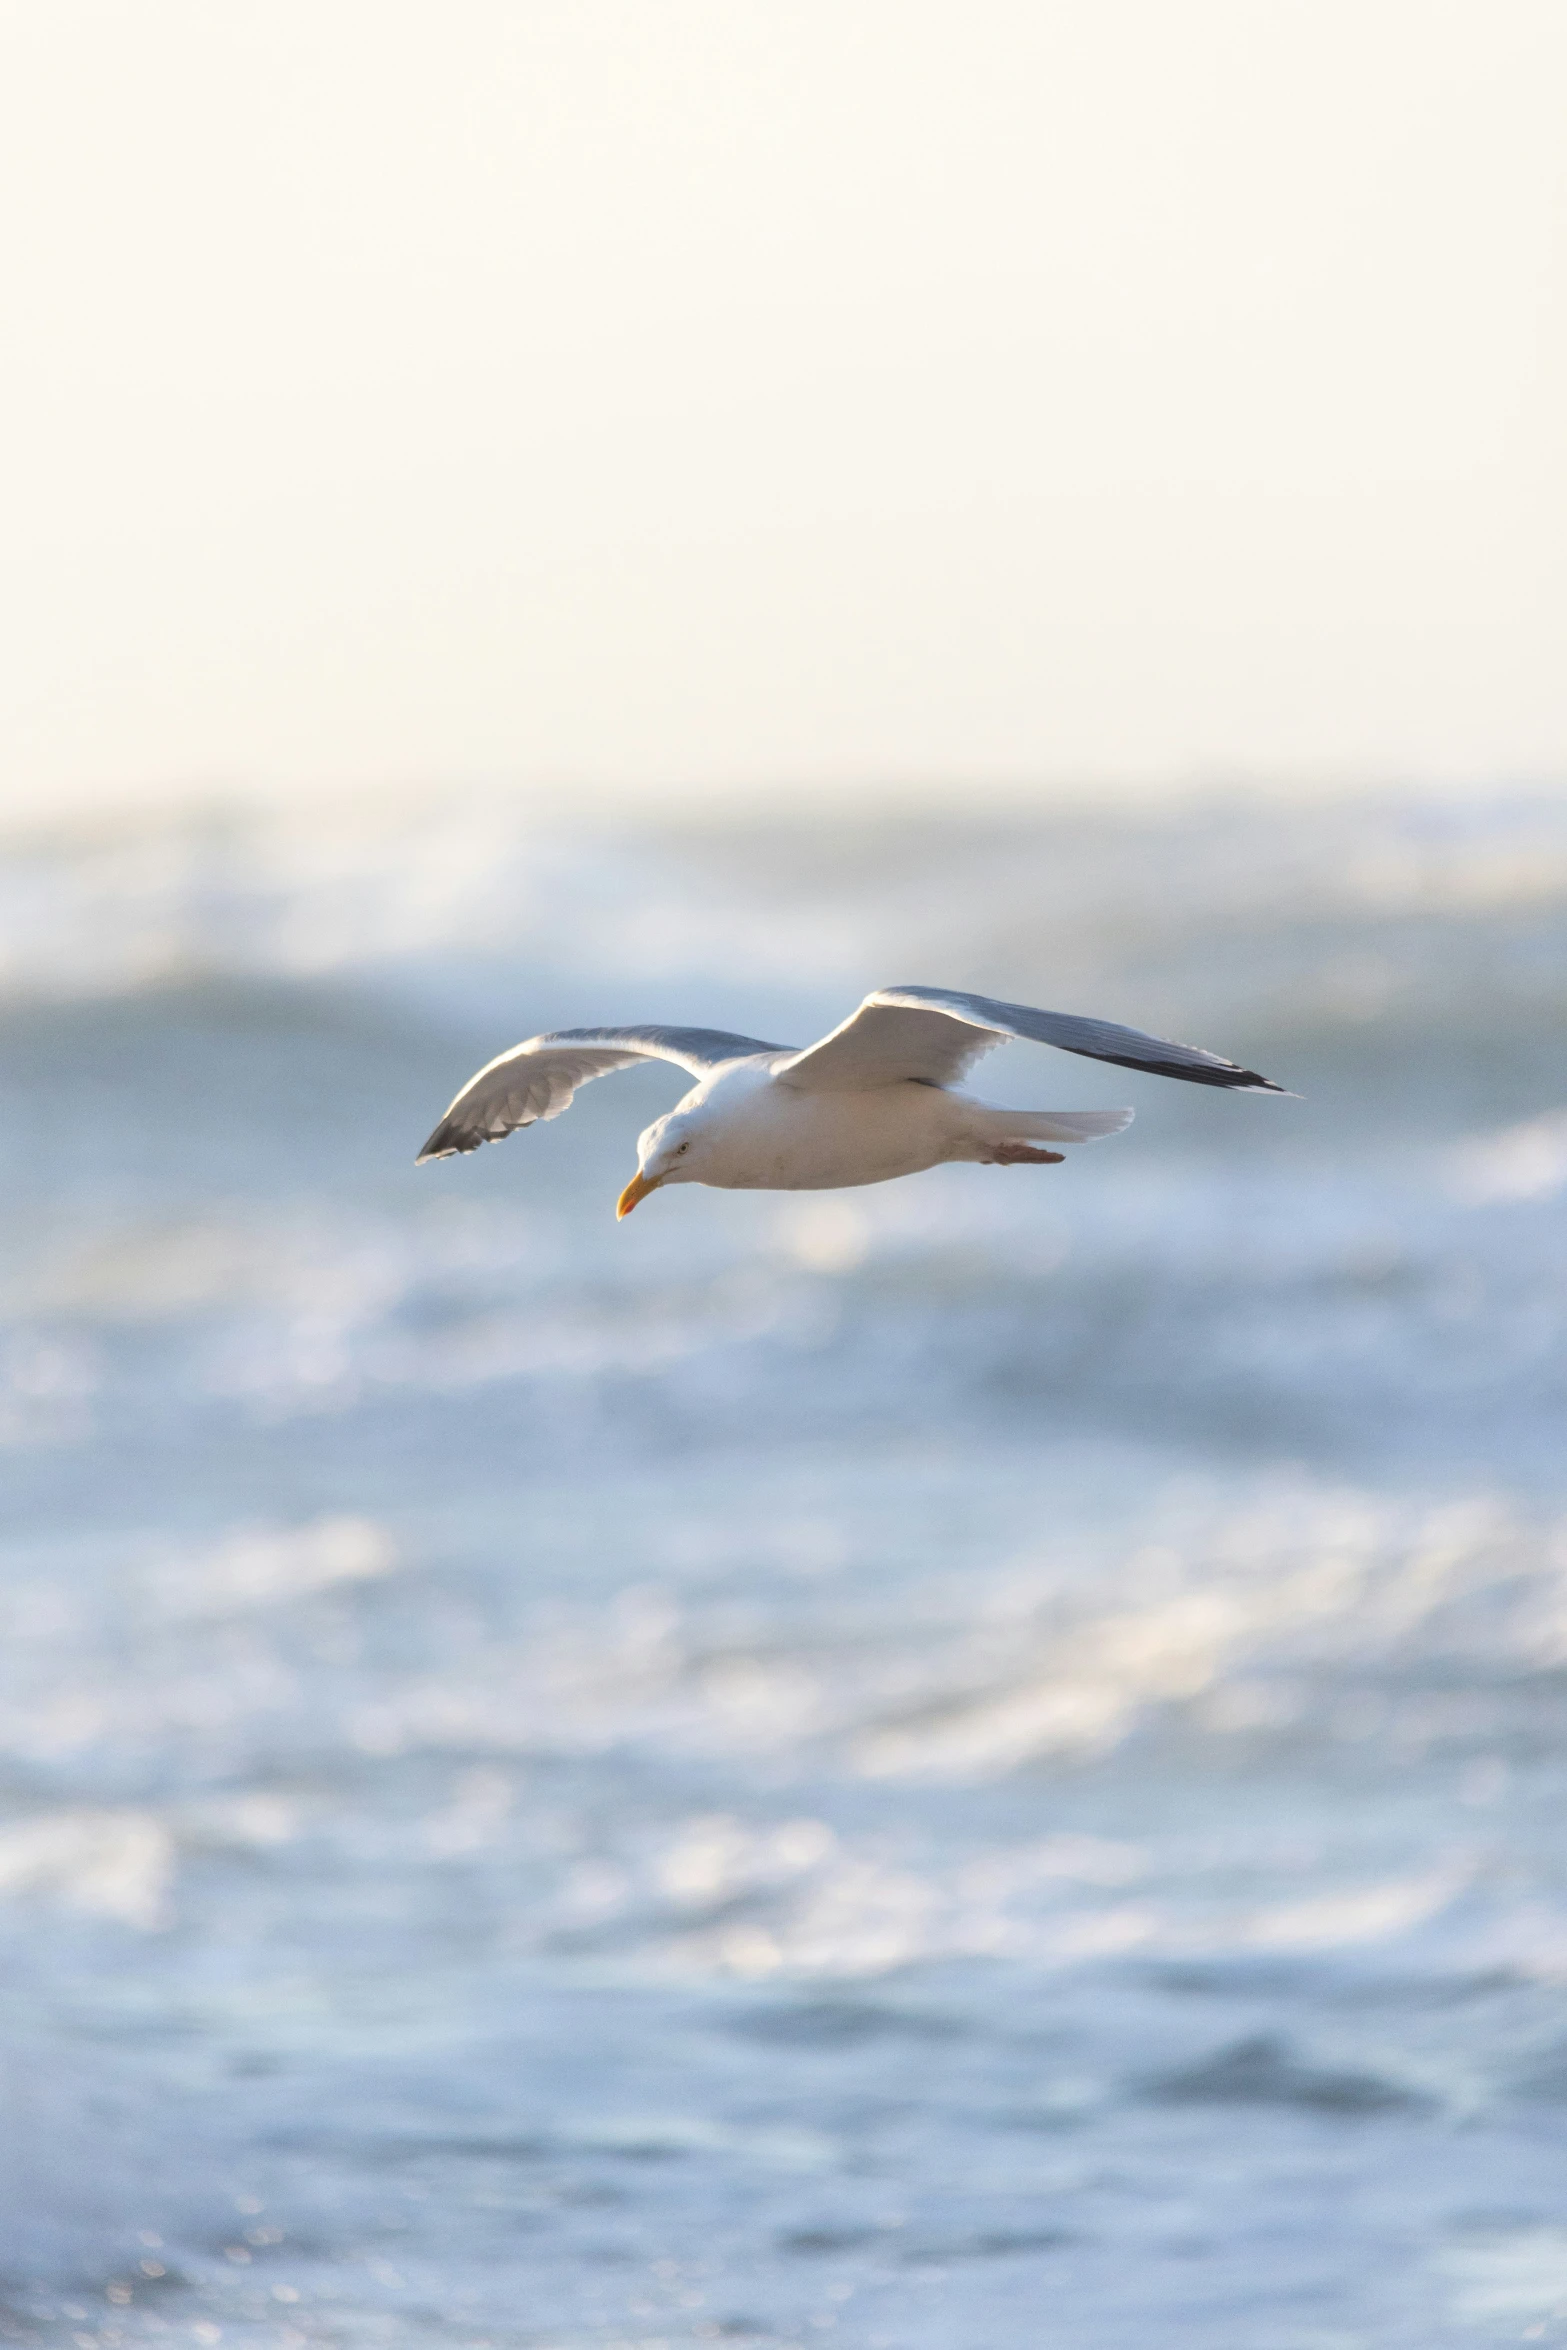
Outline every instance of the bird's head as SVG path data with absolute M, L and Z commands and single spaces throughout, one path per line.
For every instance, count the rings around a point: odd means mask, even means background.
M 705 1124 L 701 1104 L 689 1108 L 682 1106 L 650 1125 L 638 1139 L 639 1169 L 617 1200 L 617 1219 L 626 1217 L 649 1193 L 667 1184 L 702 1180 L 701 1169 L 705 1136 Z

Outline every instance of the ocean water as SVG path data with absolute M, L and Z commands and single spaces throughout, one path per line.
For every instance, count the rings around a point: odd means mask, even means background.
M 713 827 L 532 816 L 479 796 L 11 837 L 0 851 L 0 2335 L 41 2345 L 500 2350 L 835 2342 L 861 2350 L 1398 2350 L 1567 2338 L 1567 807 L 1537 798 Z M 1018 1047 L 984 1064 L 975 1089 L 1026 1107 L 1136 1106 L 1131 1132 L 1049 1169 L 950 1169 L 854 1195 L 663 1194 L 615 1226 L 636 1132 L 684 1082 L 640 1071 L 589 1088 L 567 1118 L 464 1161 L 414 1170 L 417 1145 L 473 1066 L 536 1028 L 655 1017 L 809 1040 L 883 981 L 953 984 L 1116 1017 L 1234 1054 L 1303 1098 L 1231 1097 Z

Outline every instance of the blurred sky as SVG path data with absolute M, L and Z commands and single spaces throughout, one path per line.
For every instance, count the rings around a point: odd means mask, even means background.
M 768 797 L 801 784 L 903 789 L 1189 777 L 1535 779 L 1567 772 L 1567 342 L 1563 290 L 1567 14 L 1556 0 L 970 0 L 463 0 L 444 8 L 385 0 L 33 0 L 2 11 L 0 201 L 7 330 L 0 785 L 12 806 L 149 793 L 487 779 Z

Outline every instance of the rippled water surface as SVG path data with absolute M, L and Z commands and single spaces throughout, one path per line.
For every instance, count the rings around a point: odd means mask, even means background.
M 1390 2350 L 1567 2338 L 1567 1444 L 1567 814 L 1540 801 L 754 830 L 543 824 L 479 799 L 12 841 L 0 859 L 1 1280 L 0 2307 L 12 2337 L 61 2344 L 587 2346 L 834 2340 L 864 2350 L 978 2350 L 1058 2339 L 1078 2350 Z M 853 1195 L 664 1194 L 615 1227 L 636 1133 L 682 1086 L 658 1070 L 590 1088 L 568 1118 L 465 1161 L 413 1170 L 413 1151 L 473 1066 L 535 1028 L 657 1017 L 809 1040 L 882 981 L 953 984 L 1128 1020 L 1236 1055 L 1305 1098 L 1230 1097 L 1017 1047 L 983 1065 L 977 1091 L 1035 1108 L 1136 1104 L 1133 1130 L 1052 1170 L 955 1168 Z

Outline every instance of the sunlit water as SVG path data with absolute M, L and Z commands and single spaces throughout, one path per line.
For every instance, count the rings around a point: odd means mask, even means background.
M 382 818 L 243 820 L 13 844 L 0 866 L 4 1513 L 0 1733 L 0 2298 L 15 2338 L 57 2344 L 581 2346 L 834 2341 L 867 2349 L 1419 2350 L 1567 2337 L 1567 1443 L 1567 814 L 1537 803 L 760 832 L 542 827 L 479 799 Z M 473 1065 L 536 1027 L 654 1017 L 809 1039 L 879 981 L 953 983 L 1127 1019 L 1237 1055 L 1305 1098 L 1234 1098 L 1022 1049 L 985 1064 L 978 1091 L 1029 1107 L 1137 1104 L 1132 1132 L 1051 1170 L 948 1169 L 882 1190 L 795 1199 L 669 1191 L 615 1227 L 636 1130 L 680 1089 L 659 1071 L 594 1086 L 567 1119 L 466 1161 L 414 1171 L 416 1146 Z

